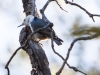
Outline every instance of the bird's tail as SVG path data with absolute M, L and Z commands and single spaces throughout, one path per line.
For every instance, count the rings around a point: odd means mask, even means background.
M 53 40 L 58 46 L 61 45 L 62 45 L 63 40 L 57 37 L 56 36 Z

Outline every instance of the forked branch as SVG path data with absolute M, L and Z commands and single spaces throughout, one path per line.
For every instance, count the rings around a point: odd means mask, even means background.
M 99 36 L 100 34 L 100 33 L 99 33 L 86 37 L 80 37 L 75 39 L 71 44 L 68 50 L 67 56 L 66 57 L 61 67 L 57 73 L 57 75 L 61 75 L 60 74 L 62 71 L 65 65 L 68 60 L 70 53 L 75 43 L 76 42 L 80 40 L 89 40 Z M 88 74 L 82 73 L 86 75 Z M 77 70 L 76 69 L 76 71 L 77 71 Z M 80 71 L 79 70 L 79 72 L 80 72 Z
M 73 5 L 78 7 L 84 11 L 88 14 L 90 18 L 93 18 L 91 19 L 95 22 L 94 18 L 93 17 L 95 16 L 100 17 L 100 15 L 96 14 L 92 14 L 89 12 L 84 8 L 76 3 L 71 2 L 67 0 L 65 0 L 65 3 L 68 4 Z

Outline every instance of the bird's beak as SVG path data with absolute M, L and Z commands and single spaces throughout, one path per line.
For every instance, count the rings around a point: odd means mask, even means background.
M 23 26 L 24 24 L 23 22 L 22 24 L 17 27 L 17 28 Z

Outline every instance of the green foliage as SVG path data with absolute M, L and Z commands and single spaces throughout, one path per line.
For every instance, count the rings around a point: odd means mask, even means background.
M 90 35 L 98 33 L 100 33 L 100 27 L 98 27 L 92 26 L 91 28 L 91 26 L 87 24 L 88 25 L 84 24 L 86 25 L 81 25 L 80 27 L 79 23 L 79 19 L 75 19 L 77 20 L 75 21 L 71 30 L 72 37 L 73 36 L 79 36 Z

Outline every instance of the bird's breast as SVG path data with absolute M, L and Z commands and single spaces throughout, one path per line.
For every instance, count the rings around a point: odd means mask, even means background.
M 49 38 L 45 35 L 38 33 L 37 33 L 33 36 L 37 39 L 42 40 L 48 39 Z

